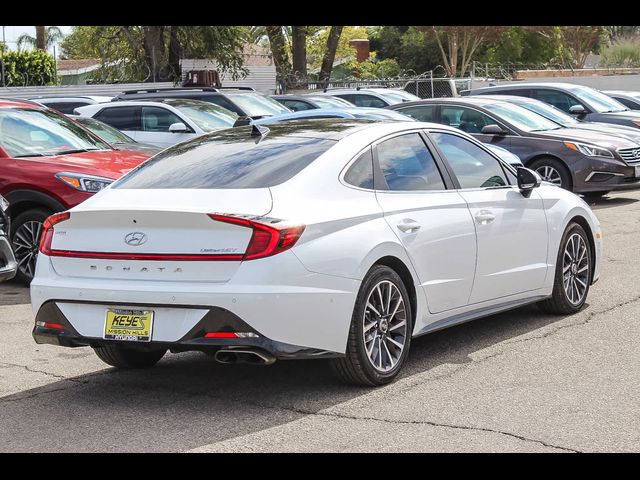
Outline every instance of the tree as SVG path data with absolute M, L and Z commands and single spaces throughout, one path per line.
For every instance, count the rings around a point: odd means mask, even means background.
M 295 75 L 301 75 L 304 79 L 307 75 L 307 47 L 306 43 L 307 39 L 307 27 L 303 26 L 292 26 L 292 70 Z
M 277 75 L 281 82 L 285 82 L 291 70 L 291 65 L 289 58 L 288 51 L 286 47 L 286 42 L 282 26 L 266 26 L 265 28 L 272 53 Z
M 411 70 L 418 74 L 432 70 L 442 63 L 440 51 L 432 35 L 413 26 L 384 26 L 367 28 L 371 49 L 376 55 L 379 60 L 391 59 L 396 60 L 401 70 Z
M 329 82 L 338 45 L 343 28 L 343 26 L 331 26 L 327 40 L 327 47 L 323 59 L 319 75 L 318 80 L 322 85 L 326 86 Z
M 56 26 L 51 26 L 47 27 L 41 26 L 36 26 L 36 35 L 35 37 L 25 33 L 21 35 L 17 38 L 17 46 L 20 51 L 26 46 L 42 50 L 48 50 L 50 46 L 59 41 L 64 37 L 61 30 Z
M 600 26 L 566 26 L 560 27 L 564 42 L 572 56 L 573 61 L 576 68 L 584 68 L 588 56 L 600 42 L 605 32 L 604 28 Z
M 232 26 L 77 26 L 64 40 L 61 45 L 64 58 L 101 58 L 102 66 L 96 75 L 98 81 L 122 81 L 177 80 L 181 78 L 180 59 L 185 57 L 215 59 L 220 71 L 230 73 L 234 79 L 246 74 L 246 70 L 243 66 L 242 49 L 249 36 L 248 28 Z
M 479 46 L 500 35 L 504 29 L 503 27 L 489 26 L 432 26 L 420 28 L 431 32 L 436 41 L 442 57 L 446 73 L 450 76 L 455 76 L 458 74 L 462 77 L 467 71 Z
M 311 31 L 312 27 L 307 27 L 308 31 L 308 57 L 309 62 L 314 69 L 320 67 L 326 49 L 327 41 L 330 31 L 330 26 L 322 26 L 320 27 L 315 27 L 316 31 Z M 337 46 L 335 58 L 340 59 L 344 59 L 355 58 L 355 49 L 350 45 L 350 41 L 354 39 L 367 39 L 368 35 L 367 31 L 364 27 L 358 26 L 344 26 Z

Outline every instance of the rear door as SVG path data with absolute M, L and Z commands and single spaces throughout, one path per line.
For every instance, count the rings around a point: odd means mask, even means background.
M 447 188 L 453 186 L 447 173 L 433 154 L 426 136 L 417 131 L 387 137 L 374 145 L 374 156 L 378 181 L 376 196 L 389 226 L 405 247 L 425 293 L 430 312 L 436 313 L 467 305 L 473 284 L 476 256 L 476 242 L 474 225 L 465 201 L 455 190 Z
M 517 188 L 515 176 L 503 167 L 497 159 L 470 140 L 452 132 L 432 131 L 430 136 L 446 159 L 460 187 L 458 191 L 467 203 L 477 234 L 477 264 L 470 304 L 488 301 L 542 288 L 547 272 L 547 251 L 548 235 L 546 217 L 542 200 L 534 189 L 529 198 L 524 197 Z
M 135 140 L 140 141 L 138 137 L 141 130 L 141 106 L 127 106 L 123 105 L 119 106 L 117 105 L 105 107 L 98 112 L 93 117 L 123 132 Z

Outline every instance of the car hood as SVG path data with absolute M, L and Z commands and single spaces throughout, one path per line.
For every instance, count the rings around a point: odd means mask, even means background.
M 560 140 L 564 140 L 588 143 L 612 149 L 633 148 L 637 148 L 639 144 L 623 137 L 580 128 L 562 128 L 560 129 L 542 132 L 546 137 L 555 137 Z
M 599 113 L 603 115 L 609 118 L 615 118 L 624 120 L 635 121 L 640 121 L 640 111 L 632 110 L 628 110 L 629 111 Z
M 146 153 L 152 155 L 154 155 L 162 150 L 162 148 L 157 146 L 141 143 L 128 143 L 122 142 L 120 143 L 113 144 L 114 147 L 121 151 L 140 152 Z
M 577 124 L 570 124 L 566 126 L 569 128 L 573 128 L 583 130 L 595 131 L 604 134 L 624 137 L 637 143 L 640 144 L 640 129 L 622 125 L 618 125 L 596 122 L 584 122 Z
M 152 156 L 148 153 L 118 150 L 101 150 L 99 151 L 94 151 L 44 157 L 30 157 L 24 158 L 34 162 L 45 164 L 52 167 L 54 166 L 59 170 L 65 170 L 80 173 L 86 173 L 116 179 L 129 171 Z

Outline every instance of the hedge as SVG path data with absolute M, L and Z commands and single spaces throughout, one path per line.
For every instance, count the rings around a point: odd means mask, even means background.
M 6 86 L 29 86 L 50 85 L 56 83 L 56 63 L 54 57 L 43 50 L 35 50 L 31 51 L 3 51 L 5 79 Z M 2 82 L 0 78 L 0 86 L 2 86 Z

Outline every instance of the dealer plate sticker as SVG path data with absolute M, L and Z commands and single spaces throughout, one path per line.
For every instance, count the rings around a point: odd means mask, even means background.
M 149 310 L 112 309 L 108 309 L 106 313 L 104 337 L 106 339 L 125 341 L 140 341 L 147 342 L 151 341 L 152 330 L 154 317 L 154 312 Z

